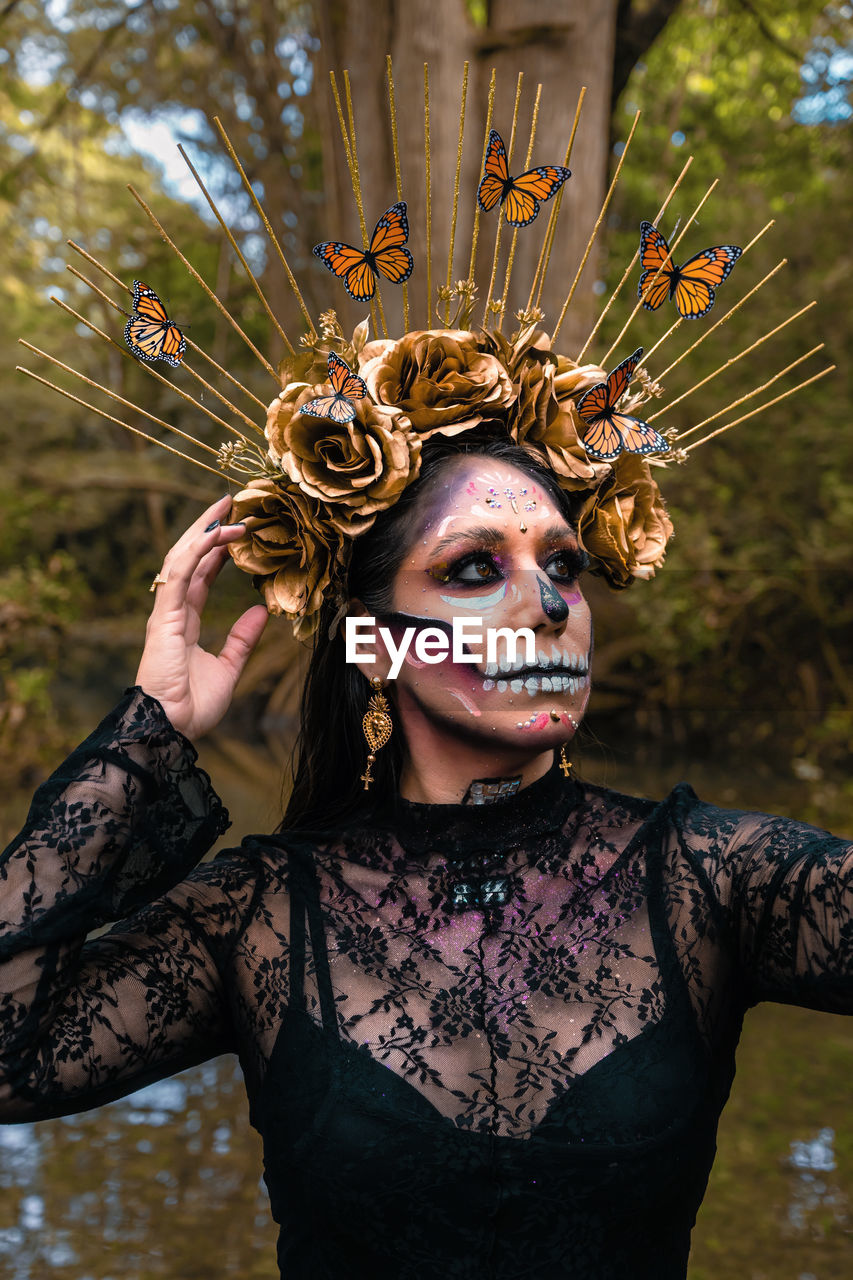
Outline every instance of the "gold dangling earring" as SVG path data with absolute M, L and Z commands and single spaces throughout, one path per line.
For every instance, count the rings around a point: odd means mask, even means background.
M 388 701 L 382 693 L 383 684 L 381 678 L 375 677 L 371 681 L 374 693 L 369 702 L 362 724 L 363 731 L 369 750 L 365 774 L 360 776 L 366 792 L 373 780 L 371 770 L 376 758 L 375 753 L 389 741 L 393 728 Z
M 566 744 L 562 743 L 560 750 L 560 767 L 565 777 L 569 777 L 572 768 L 572 764 L 570 760 L 568 760 L 566 753 Z

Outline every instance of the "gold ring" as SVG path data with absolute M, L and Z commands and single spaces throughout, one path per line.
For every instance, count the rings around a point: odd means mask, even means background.
M 155 576 L 149 589 L 149 591 L 153 593 L 159 585 L 163 585 L 168 581 L 167 577 L 162 576 L 162 574 L 158 572 Z

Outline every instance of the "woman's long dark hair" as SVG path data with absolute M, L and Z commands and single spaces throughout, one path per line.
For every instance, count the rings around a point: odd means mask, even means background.
M 398 724 L 389 743 L 376 754 L 371 792 L 365 792 L 361 778 L 366 766 L 367 750 L 361 724 L 372 691 L 369 682 L 356 665 L 346 663 L 342 625 L 329 638 L 338 610 L 331 600 L 323 608 L 301 700 L 300 727 L 293 754 L 293 787 L 279 830 L 339 828 L 344 819 L 397 791 L 405 757 L 405 743 Z M 420 496 L 449 462 L 461 455 L 482 456 L 510 464 L 531 477 L 550 494 L 571 525 L 577 522 L 570 495 L 559 488 L 552 473 L 537 459 L 507 437 L 482 437 L 471 431 L 464 441 L 456 437 L 430 441 L 424 448 L 420 473 L 394 506 L 381 514 L 368 532 L 355 540 L 347 581 L 348 597 L 361 600 L 373 617 L 393 612 L 392 595 L 395 576 L 413 542 Z

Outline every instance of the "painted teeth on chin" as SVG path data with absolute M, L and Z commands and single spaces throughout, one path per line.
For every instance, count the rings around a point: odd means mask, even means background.
M 508 686 L 514 694 L 526 690 L 530 696 L 540 693 L 576 693 L 588 680 L 588 669 L 578 662 L 573 669 L 564 667 L 562 672 L 553 671 L 548 675 L 539 672 L 510 680 L 493 678 L 501 672 L 510 670 L 498 664 L 486 664 L 482 686 L 484 691 L 489 692 L 495 689 L 499 692 L 505 692 Z M 548 665 L 543 654 L 538 654 L 540 663 L 546 670 Z M 522 661 L 511 669 L 518 670 L 525 665 Z M 576 659 L 577 655 L 564 655 L 565 660 Z

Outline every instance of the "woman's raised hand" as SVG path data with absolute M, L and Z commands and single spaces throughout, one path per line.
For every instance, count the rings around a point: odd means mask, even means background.
M 218 656 L 205 651 L 199 644 L 201 616 L 210 587 L 228 557 L 227 544 L 238 539 L 244 531 L 242 525 L 208 525 L 226 518 L 232 502 L 228 495 L 209 507 L 187 530 L 166 555 L 160 575 L 167 581 L 157 587 L 154 607 L 147 624 L 145 645 L 135 683 L 159 701 L 173 726 L 190 739 L 196 739 L 214 727 L 225 714 L 246 661 L 259 640 L 268 617 L 265 605 L 253 605 L 234 623 Z

